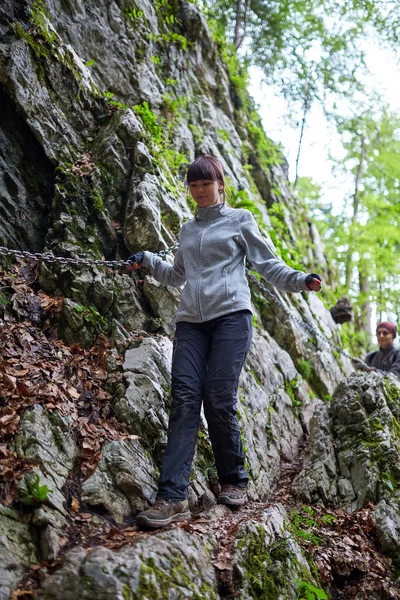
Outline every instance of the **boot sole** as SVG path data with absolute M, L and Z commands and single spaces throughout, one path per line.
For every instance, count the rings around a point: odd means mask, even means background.
M 221 494 L 218 495 L 217 502 L 218 504 L 222 504 L 234 506 L 240 506 L 246 503 L 247 503 L 248 499 L 246 495 L 242 498 L 238 499 L 233 499 L 230 497 L 221 493 Z
M 146 516 L 138 516 L 136 520 L 137 525 L 149 527 L 153 528 L 157 528 L 165 526 L 173 522 L 185 521 L 190 519 L 191 515 L 190 511 L 173 515 L 171 517 L 164 519 L 157 519 L 159 520 L 150 519 Z

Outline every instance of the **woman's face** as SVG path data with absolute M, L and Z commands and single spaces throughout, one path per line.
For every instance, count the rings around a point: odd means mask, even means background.
M 222 188 L 221 184 L 214 180 L 197 180 L 189 183 L 189 189 L 192 196 L 195 201 L 199 207 L 206 207 L 221 202 L 223 198 L 220 192 Z
M 377 340 L 380 347 L 384 349 L 390 346 L 393 342 L 393 336 L 391 332 L 385 328 L 381 327 L 377 330 L 376 336 L 377 334 Z

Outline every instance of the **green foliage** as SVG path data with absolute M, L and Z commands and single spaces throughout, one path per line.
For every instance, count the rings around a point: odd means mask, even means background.
M 187 156 L 183 154 L 169 148 L 164 148 L 161 152 L 159 156 L 163 158 L 167 164 L 170 169 L 176 174 L 181 168 L 181 167 L 190 164 Z
M 142 10 L 132 6 L 129 6 L 125 8 L 125 17 L 127 20 L 136 21 L 142 19 L 144 14 Z
M 19 491 L 19 500 L 24 504 L 28 505 L 41 503 L 45 501 L 48 495 L 49 490 L 46 485 L 40 485 L 40 476 L 36 473 L 32 473 L 27 476 L 25 480 L 27 486 L 27 490 L 20 488 Z
M 312 366 L 308 361 L 304 359 L 300 359 L 297 364 L 297 370 L 306 381 L 309 381 L 312 375 L 312 370 L 313 372 Z
M 314 512 L 312 508 L 307 506 L 302 506 L 301 510 L 294 509 L 290 511 L 289 516 L 292 530 L 295 536 L 301 539 L 312 543 L 318 546 L 321 540 L 315 533 L 315 530 L 317 526 L 317 522 L 314 517 Z
M 149 107 L 147 101 L 144 101 L 140 104 L 134 105 L 132 108 L 141 118 L 144 125 L 148 131 L 151 136 L 154 143 L 159 145 L 162 141 L 162 129 L 158 122 L 158 117 Z
M 365 70 L 364 55 L 365 42 L 375 33 L 383 43 L 398 45 L 399 39 L 397 23 L 400 17 L 400 6 L 387 0 L 378 0 L 374 2 L 361 2 L 357 0 L 342 2 L 303 0 L 296 2 L 287 2 L 283 0 L 254 0 L 250 3 L 239 3 L 234 0 L 216 0 L 206 4 L 212 27 L 218 36 L 235 42 L 237 48 L 241 43 L 243 60 L 259 66 L 263 71 L 267 82 L 278 85 L 284 97 L 294 104 L 307 99 L 310 105 L 314 99 L 325 103 L 330 94 L 349 97 L 363 87 L 362 76 Z
M 298 580 L 298 600 L 315 600 L 319 599 L 324 600 L 328 600 L 328 597 L 324 590 L 316 587 L 310 583 L 306 581 L 302 580 Z
M 89 60 L 84 63 L 86 67 L 90 67 L 94 65 L 92 64 L 95 64 L 95 60 L 93 59 L 91 59 Z
M 11 303 L 11 299 L 1 288 L 0 290 L 0 311 L 10 304 Z
M 266 227 L 261 210 L 253 200 L 249 196 L 246 190 L 240 190 L 236 191 L 230 181 L 228 177 L 226 177 L 226 185 L 225 187 L 227 199 L 229 205 L 235 208 L 240 208 L 249 210 L 253 215 L 260 228 L 266 229 Z
M 84 324 L 89 330 L 93 335 L 97 335 L 101 333 L 107 333 L 108 325 L 107 321 L 98 311 L 94 306 L 86 306 L 78 304 L 73 307 L 75 311 L 82 316 Z
M 230 138 L 229 132 L 226 131 L 226 130 L 219 128 L 218 127 L 217 131 L 219 135 L 224 142 L 228 142 Z
M 297 377 L 296 377 L 289 381 L 286 380 L 284 384 L 285 390 L 291 399 L 293 407 L 297 407 L 302 405 L 301 401 L 297 400 L 296 395 L 296 393 L 299 388 L 300 383 Z
M 182 35 L 177 33 L 171 32 L 167 32 L 169 33 L 163 33 L 161 36 L 162 40 L 168 44 L 170 43 L 177 44 L 180 49 L 184 51 L 186 51 L 188 46 L 188 42 L 186 38 Z
M 99 192 L 96 188 L 91 191 L 91 197 L 93 205 L 94 210 L 101 215 L 104 211 L 104 204 Z
M 319 189 L 311 180 L 304 178 L 299 180 L 298 191 L 300 198 L 308 207 L 324 241 L 331 271 L 336 280 L 336 299 L 344 295 L 349 297 L 353 306 L 354 322 L 341 325 L 343 344 L 356 356 L 363 356 L 370 347 L 370 335 L 368 317 L 371 306 L 375 305 L 379 320 L 386 318 L 395 320 L 400 312 L 400 289 L 398 285 L 400 270 L 398 255 L 400 247 L 398 234 L 400 223 L 400 116 L 390 111 L 387 107 L 379 108 L 374 107 L 350 118 L 337 119 L 338 130 L 341 136 L 344 152 L 336 161 L 335 171 L 354 179 L 354 193 L 343 200 L 343 213 L 336 216 L 332 214 L 332 207 L 321 202 Z M 331 305 L 337 300 L 330 297 Z
M 182 118 L 183 112 L 188 108 L 189 102 L 189 98 L 186 96 L 180 96 L 174 99 L 170 94 L 166 93 L 163 96 L 163 109 L 168 119 L 174 119 L 175 122 L 179 122 Z

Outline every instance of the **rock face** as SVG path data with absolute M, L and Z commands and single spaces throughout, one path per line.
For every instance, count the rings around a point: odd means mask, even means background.
M 180 529 L 169 532 L 153 536 L 142 536 L 129 547 L 116 553 L 101 547 L 87 552 L 79 547 L 68 555 L 62 568 L 52 577 L 46 581 L 38 597 L 41 600 L 59 599 L 61 589 L 65 600 L 84 600 L 128 598 L 135 600 L 167 599 L 173 597 L 182 599 L 186 598 L 210 600 L 218 599 L 215 571 L 210 563 L 210 553 L 212 549 L 210 542 L 204 543 L 196 536 L 191 535 Z
M 362 374 L 352 375 L 347 382 L 339 385 L 329 405 L 320 406 L 315 412 L 311 423 L 309 447 L 302 472 L 298 475 L 293 484 L 294 491 L 309 503 L 321 500 L 326 505 L 335 505 L 350 504 L 353 510 L 362 507 L 368 502 L 377 504 L 382 500 L 398 503 L 397 487 L 400 475 L 398 460 L 399 452 L 399 426 L 400 386 L 398 380 L 392 376 L 384 376 L 372 372 L 368 375 Z
M 390 553 L 397 552 L 400 539 L 400 522 L 398 517 L 400 505 L 399 483 L 400 479 L 399 459 L 400 443 L 400 385 L 397 378 L 371 372 L 370 374 L 356 374 L 338 386 L 331 403 L 317 408 L 311 422 L 309 443 L 303 469 L 295 479 L 292 488 L 295 494 L 308 503 L 322 503 L 326 506 L 346 507 L 352 511 L 369 503 L 375 504 L 376 534 L 383 550 Z
M 299 596 L 301 581 L 307 581 L 316 585 L 307 562 L 300 547 L 291 535 L 287 528 L 287 514 L 281 505 L 271 507 L 263 512 L 259 521 L 247 521 L 239 525 L 233 555 L 233 564 L 240 590 L 238 597 L 242 600 L 256 598 L 275 598 L 279 600 L 296 600 Z
M 317 230 L 295 204 L 287 184 L 287 166 L 282 156 L 273 165 L 259 141 L 264 135 L 245 90 L 245 77 L 229 71 L 220 55 L 229 56 L 229 47 L 218 47 L 198 6 L 183 0 L 159 1 L 38 0 L 4 1 L 0 7 L 0 227 L 0 245 L 73 258 L 120 260 L 139 250 L 161 252 L 176 244 L 181 225 L 194 214 L 183 184 L 187 164 L 202 153 L 219 157 L 227 174 L 231 206 L 247 206 L 254 212 L 267 245 L 295 265 L 301 262 L 305 270 L 325 272 L 326 265 Z M 8 598 L 30 562 L 55 559 L 72 516 L 70 484 L 86 510 L 97 511 L 119 528 L 154 499 L 168 425 L 171 385 L 172 336 L 180 291 L 160 285 L 145 271 L 110 270 L 91 264 L 81 265 L 41 262 L 37 285 L 49 295 L 62 297 L 64 305 L 51 324 L 65 343 L 90 347 L 100 333 L 125 357 L 117 386 L 117 360 L 107 365 L 112 410 L 123 435 L 102 445 L 98 467 L 87 480 L 75 482 L 82 441 L 72 435 L 67 417 L 38 405 L 27 407 L 11 450 L 35 467 L 19 481 L 20 494 L 29 500 L 29 527 L 17 510 L 1 508 L 0 522 L 6 534 L 0 538 L 0 598 Z M 376 518 L 387 548 L 395 546 L 399 529 L 395 514 L 397 470 L 393 448 L 394 408 L 378 400 L 381 379 L 373 379 L 370 393 L 356 376 L 352 411 L 339 401 L 347 388 L 341 387 L 330 407 L 323 403 L 352 369 L 346 357 L 332 350 L 341 341 L 337 327 L 322 302 L 313 293 L 285 294 L 265 284 L 269 294 L 251 281 L 254 310 L 254 339 L 239 384 L 239 413 L 250 480 L 249 495 L 254 501 L 267 499 L 283 462 L 295 458 L 315 407 L 317 412 L 311 423 L 311 454 L 295 488 L 311 501 L 363 503 L 374 499 L 382 502 Z M 179 529 L 138 539 L 117 553 L 99 546 L 91 551 L 76 548 L 40 591 L 40 598 L 77 598 L 218 598 L 218 585 L 210 553 L 216 541 L 210 532 L 202 538 Z M 296 598 L 295 578 L 306 567 L 293 540 L 283 534 L 284 512 L 279 508 L 265 515 L 264 521 L 241 524 L 234 557 L 238 597 L 252 599 L 265 566 L 274 597 Z M 189 492 L 189 503 L 215 512 L 215 467 L 204 418 L 202 419 Z M 351 442 L 350 419 L 356 419 L 365 446 Z M 257 546 L 266 561 L 257 561 L 256 575 L 250 571 L 251 557 Z M 389 464 L 371 463 L 372 448 L 380 448 Z M 338 414 L 347 410 L 349 421 L 337 432 Z M 349 440 L 336 457 L 335 445 L 339 434 Z M 366 430 L 364 420 L 383 426 L 372 433 Z M 38 487 L 49 489 L 45 499 L 34 497 Z M 278 555 L 274 545 L 277 540 L 286 550 Z
M 35 544 L 32 539 L 30 529 L 28 525 L 21 522 L 22 516 L 16 511 L 0 505 L 0 600 L 8 600 L 11 594 L 10 590 L 14 588 L 18 583 L 31 563 L 35 563 L 38 559 Z

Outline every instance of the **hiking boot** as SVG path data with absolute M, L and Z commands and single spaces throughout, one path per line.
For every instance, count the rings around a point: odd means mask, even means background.
M 225 485 L 222 485 L 222 489 L 221 493 L 217 496 L 217 502 L 220 504 L 224 504 L 234 506 L 244 505 L 247 501 L 247 487 L 240 487 L 228 484 Z
M 190 519 L 190 513 L 188 501 L 187 499 L 179 501 L 162 499 L 158 499 L 152 507 L 138 514 L 136 518 L 137 525 L 141 527 L 149 527 L 156 528 L 165 526 L 173 522 L 180 521 L 184 521 Z

